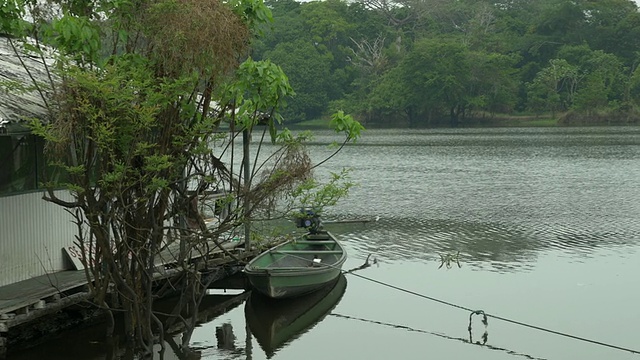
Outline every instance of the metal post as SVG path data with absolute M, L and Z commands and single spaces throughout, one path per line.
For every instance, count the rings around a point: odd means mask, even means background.
M 245 239 L 245 251 L 249 251 L 251 246 L 250 233 L 251 229 L 250 220 L 250 211 L 249 192 L 251 185 L 250 171 L 249 148 L 250 141 L 249 136 L 249 129 L 245 128 L 243 131 L 243 157 L 244 179 L 244 217 Z

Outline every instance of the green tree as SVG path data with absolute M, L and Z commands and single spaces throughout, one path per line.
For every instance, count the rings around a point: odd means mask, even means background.
M 622 59 L 623 63 L 631 64 L 635 57 L 632 49 L 637 49 L 640 45 L 640 41 L 637 36 L 640 35 L 640 17 L 637 4 L 631 0 L 604 0 L 594 1 L 582 1 L 583 10 L 585 14 L 585 37 L 590 47 L 595 50 L 601 50 L 607 53 L 614 54 Z
M 515 102 L 514 94 L 515 85 L 512 68 L 516 58 L 493 53 L 487 53 L 480 51 L 472 51 L 457 38 L 451 39 L 437 39 L 420 40 L 414 48 L 402 61 L 399 66 L 387 73 L 373 94 L 376 101 L 390 109 L 405 112 L 411 125 L 431 125 L 446 117 L 451 126 L 456 126 L 467 117 L 470 117 L 473 110 L 501 111 L 511 111 Z
M 624 101 L 624 83 L 626 80 L 623 75 L 623 66 L 619 59 L 614 55 L 605 53 L 600 49 L 591 53 L 589 57 L 585 59 L 580 66 L 584 79 L 577 90 L 573 105 L 574 109 L 590 113 L 597 109 L 603 109 L 608 107 L 612 102 L 616 102 L 620 103 Z
M 78 244 L 82 250 L 93 302 L 109 312 L 109 336 L 114 331 L 114 306 L 122 310 L 129 347 L 149 357 L 159 334 L 162 346 L 163 325 L 153 310 L 153 301 L 167 289 L 156 288 L 155 272 L 161 252 L 179 244 L 171 259 L 180 270 L 170 283 L 181 290 L 181 297 L 168 322 L 182 321 L 193 331 L 199 303 L 213 275 L 202 270 L 214 248 L 226 251 L 220 244 L 225 233 L 245 224 L 261 210 L 273 209 L 273 199 L 292 193 L 309 179 L 311 166 L 301 141 L 286 131 L 276 132 L 283 103 L 293 92 L 281 68 L 271 62 L 247 59 L 248 45 L 262 23 L 271 19 L 270 11 L 260 0 L 216 1 L 92 1 L 56 2 L 59 12 L 30 1 L 18 0 L 3 8 L 2 31 L 9 34 L 17 56 L 45 56 L 56 51 L 56 63 L 48 69 L 50 82 L 29 84 L 38 88 L 49 109 L 50 117 L 32 122 L 33 131 L 46 139 L 48 151 L 67 175 L 68 183 L 48 182 L 46 199 L 71 211 L 78 223 Z M 222 160 L 234 149 L 234 138 L 240 134 L 246 138 L 261 123 L 280 147 L 267 164 L 248 166 L 249 154 L 245 146 L 241 171 Z M 219 191 L 227 192 L 223 202 L 239 201 L 240 206 L 212 226 L 195 206 Z M 341 115 L 339 125 L 349 142 L 357 138 L 361 129 L 350 117 Z M 71 191 L 72 200 L 57 196 L 60 185 Z M 183 338 L 183 349 L 188 349 L 190 331 Z M 27 14 L 34 20 L 30 24 L 21 20 Z M 107 297 L 115 289 L 116 302 Z M 335 190 L 338 197 L 346 193 Z M 230 131 L 221 135 L 223 127 Z
M 532 83 L 528 84 L 528 97 L 529 105 L 532 110 L 540 110 L 551 111 L 553 117 L 558 110 L 567 110 L 572 103 L 580 77 L 577 67 L 570 64 L 565 59 L 554 59 L 549 62 L 549 66 L 540 71 Z
M 471 77 L 468 91 L 470 95 L 470 101 L 471 109 L 486 111 L 493 114 L 500 113 L 512 113 L 517 103 L 517 73 L 515 66 L 520 57 L 514 55 L 505 55 L 497 53 L 488 53 L 481 51 L 477 51 L 470 54 L 471 68 Z
M 256 59 L 264 59 L 265 52 L 271 50 L 281 43 L 293 42 L 304 39 L 310 39 L 306 30 L 304 18 L 300 14 L 300 8 L 302 4 L 294 0 L 271 0 L 265 2 L 272 11 L 274 22 L 260 25 L 263 35 L 254 41 L 252 48 L 252 56 Z
M 288 122 L 296 122 L 308 119 L 319 118 L 325 111 L 329 102 L 328 90 L 331 85 L 330 65 L 331 55 L 321 49 L 314 43 L 308 41 L 301 40 L 291 43 L 280 43 L 273 50 L 266 53 L 266 57 L 279 64 L 288 75 L 291 84 L 297 95 L 290 99 L 285 115 Z
M 374 82 L 372 90 L 368 97 L 364 111 L 367 118 L 371 121 L 384 122 L 380 119 L 387 119 L 386 123 L 391 123 L 391 125 L 401 125 L 405 122 L 412 126 L 416 126 L 420 125 L 417 106 L 412 102 L 409 88 L 405 84 L 401 67 L 395 67 L 383 75 L 378 81 Z
M 417 105 L 420 113 L 427 114 L 434 110 L 440 113 L 448 113 L 451 126 L 456 126 L 468 103 L 467 85 L 470 79 L 471 67 L 468 48 L 459 41 L 442 41 L 442 39 L 425 39 L 415 44 L 414 48 L 401 63 L 403 77 L 411 95 L 411 102 Z
M 629 78 L 627 87 L 626 92 L 628 93 L 627 97 L 630 103 L 636 107 L 640 107 L 640 67 L 636 67 L 632 72 Z

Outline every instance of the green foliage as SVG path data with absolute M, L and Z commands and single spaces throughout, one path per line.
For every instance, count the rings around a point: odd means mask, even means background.
M 367 121 L 389 124 L 400 121 L 415 125 L 457 124 L 480 114 L 510 113 L 517 110 L 557 111 L 575 108 L 576 95 L 583 98 L 592 86 L 605 86 L 597 106 L 617 108 L 620 102 L 628 102 L 633 93 L 628 91 L 629 74 L 635 69 L 640 51 L 640 14 L 634 1 L 619 0 L 566 2 L 562 0 L 477 2 L 469 1 L 426 3 L 399 0 L 372 4 L 333 1 L 302 3 L 281 0 L 269 2 L 277 22 L 256 47 L 256 56 L 273 59 L 286 71 L 297 94 L 285 116 L 291 122 L 325 117 L 337 109 L 355 110 L 354 117 Z M 581 56 L 593 57 L 597 51 L 615 58 L 620 68 L 627 68 L 627 76 L 615 75 L 616 80 L 611 83 L 611 75 L 599 74 L 605 85 L 596 85 L 598 81 L 588 78 L 597 63 L 580 60 Z M 557 92 L 541 78 L 548 77 L 550 61 L 562 58 L 575 68 L 574 74 L 559 80 Z
M 0 0 L 0 35 L 19 36 L 23 36 L 30 27 L 30 24 L 24 20 L 25 16 L 25 11 L 26 5 L 24 1 L 20 0 Z
M 341 40 L 346 41 L 346 35 L 353 26 L 344 18 L 343 14 L 347 7 L 346 4 L 336 0 L 330 0 L 323 2 L 310 2 L 308 5 L 301 8 L 301 16 L 305 18 L 306 27 L 309 31 L 309 35 L 311 39 L 320 43 L 330 46 L 335 42 Z
M 309 179 L 301 184 L 293 190 L 291 196 L 304 208 L 312 209 L 316 214 L 321 215 L 326 207 L 335 205 L 338 201 L 346 196 L 355 184 L 349 180 L 349 170 L 344 169 L 339 173 L 331 173 L 328 182 L 322 184 L 313 178 Z
M 289 102 L 289 107 L 283 114 L 288 121 L 297 122 L 320 117 L 327 114 L 327 108 L 330 101 L 343 97 L 348 91 L 356 75 L 353 66 L 349 61 L 351 42 L 350 36 L 360 40 L 362 35 L 354 30 L 359 24 L 354 21 L 350 21 L 351 7 L 359 7 L 355 3 L 351 5 L 341 1 L 314 2 L 299 4 L 293 4 L 283 1 L 269 2 L 273 9 L 276 22 L 271 32 L 266 32 L 266 36 L 257 47 L 257 56 L 270 59 L 279 64 L 289 76 L 291 84 L 298 95 Z
M 401 67 L 395 67 L 382 76 L 373 89 L 369 96 L 368 111 L 374 110 L 380 112 L 388 117 L 391 113 L 406 111 L 413 107 L 413 102 L 411 98 L 413 94 L 407 86 L 405 86 Z
M 636 106 L 640 106 L 640 67 L 636 67 L 629 80 L 629 95 L 633 101 Z
M 516 61 L 518 57 L 472 50 L 454 38 L 449 40 L 439 39 L 420 40 L 398 66 L 385 74 L 372 94 L 371 106 L 382 111 L 402 111 L 406 113 L 410 124 L 417 125 L 429 123 L 433 117 L 449 116 L 450 123 L 454 125 L 463 120 L 465 114 L 476 109 L 497 110 L 510 110 L 515 104 L 515 87 L 514 72 L 510 68 Z
M 608 92 L 603 78 L 597 74 L 585 78 L 583 81 L 584 86 L 577 92 L 573 104 L 573 108 L 579 110 L 584 111 L 588 113 L 595 109 L 604 108 L 608 103 Z
M 330 78 L 330 71 L 331 57 L 327 52 L 317 48 L 312 41 L 299 40 L 293 43 L 280 44 L 265 54 L 270 59 L 280 65 L 289 78 L 292 88 L 296 91 L 296 96 L 288 101 L 288 108 L 284 114 L 289 121 L 299 121 L 320 116 L 328 103 L 328 90 L 331 85 Z
M 36 89 L 36 87 L 32 85 L 30 86 L 21 81 L 7 80 L 0 80 L 0 91 L 6 91 L 4 92 L 20 95 L 26 94 Z
M 572 102 L 580 76 L 577 67 L 570 64 L 565 59 L 554 59 L 549 62 L 549 66 L 540 71 L 534 80 L 529 86 L 529 97 L 532 110 L 542 110 L 539 108 L 543 105 L 544 109 L 554 112 L 560 110 L 565 110 Z
M 95 63 L 99 60 L 98 57 L 101 47 L 101 43 L 99 31 L 96 24 L 90 21 L 89 17 L 81 16 L 74 16 L 68 13 L 63 16 L 52 21 L 50 26 L 44 26 L 44 34 L 50 44 L 67 55 L 71 55 L 74 60 L 82 62 Z
M 266 5 L 263 0 L 232 0 L 228 2 L 236 14 L 240 16 L 249 27 L 249 28 L 254 30 L 258 35 L 262 35 L 263 33 L 260 26 L 264 24 L 273 22 L 273 16 L 271 10 Z
M 534 80 L 529 86 L 529 100 L 530 108 L 534 110 L 544 110 L 555 111 L 571 109 L 583 112 L 588 114 L 597 109 L 604 109 L 615 101 L 623 99 L 624 90 L 620 84 L 624 82 L 623 67 L 620 61 L 614 55 L 606 53 L 600 50 L 593 51 L 586 45 L 578 46 L 565 46 L 557 53 L 564 58 L 551 60 L 548 66 L 540 71 Z
M 277 134 L 276 129 L 276 123 L 281 123 L 280 109 L 286 106 L 287 98 L 296 95 L 289 83 L 288 77 L 279 66 L 269 60 L 255 61 L 250 58 L 241 64 L 236 74 L 236 81 L 230 84 L 225 91 L 227 97 L 226 102 L 237 105 L 235 122 L 244 128 L 251 129 L 258 124 L 267 116 L 270 135 L 272 142 L 276 141 Z
M 252 35 L 259 34 L 272 19 L 271 10 L 260 0 L 234 0 L 230 2 L 199 0 L 130 1 L 126 0 L 54 0 L 46 6 L 34 1 L 4 0 L 1 10 L 0 31 L 14 36 L 16 56 L 34 56 L 48 65 L 28 70 L 30 74 L 46 72 L 42 80 L 31 77 L 32 84 L 3 83 L 4 88 L 16 93 L 37 90 L 49 111 L 47 118 L 32 121 L 32 131 L 47 140 L 47 152 L 66 173 L 61 183 L 46 178 L 48 200 L 70 209 L 78 224 L 87 224 L 89 231 L 79 233 L 78 242 L 97 250 L 95 259 L 84 258 L 94 302 L 106 308 L 106 294 L 114 290 L 124 311 L 126 338 L 135 339 L 134 350 L 149 355 L 155 343 L 156 320 L 152 304 L 155 297 L 154 264 L 161 247 L 179 245 L 175 260 L 186 280 L 198 273 L 189 255 L 196 251 L 205 263 L 210 249 L 227 250 L 218 243 L 219 235 L 247 223 L 264 210 L 267 216 L 293 188 L 304 203 L 318 208 L 335 204 L 352 186 L 344 180 L 346 172 L 335 176 L 325 185 L 310 180 L 313 167 L 303 145 L 309 134 L 294 135 L 286 129 L 278 133 L 276 125 L 282 123 L 280 112 L 294 93 L 282 68 L 269 59 L 256 61 L 247 55 Z M 257 125 L 268 125 L 272 141 L 278 145 L 262 164 L 259 149 L 251 165 L 249 140 Z M 336 127 L 352 142 L 360 136 L 361 125 L 342 112 L 335 117 Z M 347 32 L 343 28 L 332 34 L 331 24 L 350 25 L 343 21 L 324 22 L 322 11 L 316 15 L 318 30 L 339 51 L 338 38 Z M 225 208 L 233 201 L 233 210 L 220 212 L 215 227 L 206 222 L 198 203 L 212 201 Z M 316 44 L 325 57 L 305 70 L 318 65 L 324 78 L 329 79 L 333 59 L 328 43 Z M 184 285 L 190 294 L 202 293 L 204 284 L 193 279 Z M 72 200 L 58 198 L 58 186 L 63 186 L 72 194 Z M 243 150 L 237 151 L 234 139 L 243 134 Z M 243 155 L 242 167 L 234 167 L 238 152 Z M 28 26 L 20 19 L 30 16 L 34 23 Z M 339 71 L 341 81 L 348 82 L 347 72 Z M 344 4 L 335 1 L 332 6 L 344 9 Z M 228 123 L 229 131 L 219 131 Z M 187 335 L 182 346 L 190 344 Z M 209 199 L 222 193 L 222 198 Z
M 342 111 L 338 111 L 331 116 L 331 120 L 330 125 L 337 133 L 345 133 L 347 141 L 351 141 L 356 142 L 361 135 L 361 131 L 363 131 L 364 127 L 350 115 L 346 114 Z
M 305 143 L 303 142 L 309 141 L 313 138 L 313 134 L 309 131 L 302 131 L 298 132 L 294 135 L 288 128 L 283 128 L 279 133 L 278 131 L 276 142 L 287 145 Z

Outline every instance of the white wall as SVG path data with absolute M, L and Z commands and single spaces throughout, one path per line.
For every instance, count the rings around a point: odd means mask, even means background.
M 23 280 L 50 272 L 71 269 L 72 265 L 63 252 L 63 247 L 72 245 L 77 231 L 75 225 L 71 222 L 72 218 L 62 207 L 48 202 L 42 199 L 42 191 L 26 194 L 0 197 L 0 286 Z M 59 196 L 64 199 L 71 200 L 71 195 L 60 191 Z

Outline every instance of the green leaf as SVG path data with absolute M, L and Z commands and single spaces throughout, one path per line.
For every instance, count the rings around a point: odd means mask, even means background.
M 365 129 L 358 121 L 354 120 L 352 116 L 346 114 L 341 110 L 333 114 L 331 117 L 330 125 L 332 126 L 337 133 L 343 133 L 347 136 L 347 141 L 352 141 L 356 142 L 361 136 L 361 131 Z

